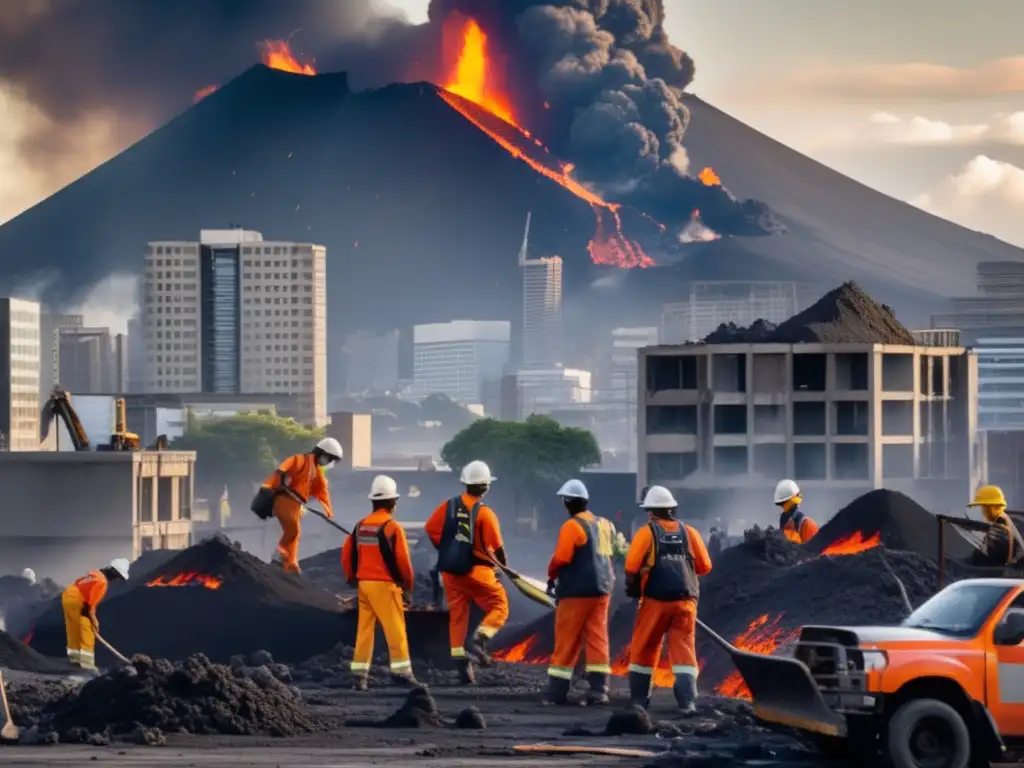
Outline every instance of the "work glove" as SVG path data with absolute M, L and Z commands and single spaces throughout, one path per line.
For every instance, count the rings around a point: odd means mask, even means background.
M 635 599 L 640 599 L 642 596 L 641 581 L 638 574 L 627 574 L 625 580 L 625 591 L 628 598 Z
M 556 579 L 549 579 L 547 582 L 546 592 L 548 596 L 554 598 L 556 594 Z
M 403 607 L 407 609 L 412 607 L 413 603 L 413 588 L 404 588 L 402 594 L 402 599 Z

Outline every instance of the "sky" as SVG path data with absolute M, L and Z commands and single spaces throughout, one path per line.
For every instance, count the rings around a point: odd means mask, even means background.
M 1024 246 L 1024 36 L 1024 0 L 858 0 L 665 0 L 669 37 L 696 60 L 697 76 L 688 90 L 766 134 L 876 189 L 967 226 Z M 130 110 L 91 114 L 74 127 L 74 141 L 53 150 L 45 167 L 22 152 L 29 135 L 54 117 L 41 112 L 25 94 L 0 82 L 0 223 L 82 175 L 152 127 Z M 426 20 L 427 0 L 379 0 L 417 22 Z M 17 0 L 42 7 L 56 0 Z

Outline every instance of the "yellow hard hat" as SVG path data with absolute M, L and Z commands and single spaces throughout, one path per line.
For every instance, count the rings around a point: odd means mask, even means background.
M 988 485 L 978 489 L 973 499 L 967 506 L 971 507 L 994 506 L 1006 507 L 1007 503 L 1006 499 L 1000 487 L 992 485 Z

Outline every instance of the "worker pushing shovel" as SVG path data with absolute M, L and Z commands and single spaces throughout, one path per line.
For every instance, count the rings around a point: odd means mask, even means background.
M 65 589 L 60 599 L 64 615 L 67 639 L 66 646 L 68 659 L 71 664 L 93 673 L 97 671 L 95 660 L 95 643 L 100 630 L 97 612 L 98 605 L 105 596 L 111 581 L 127 580 L 129 575 L 129 563 L 127 559 L 117 557 L 106 567 L 92 572 L 77 580 Z

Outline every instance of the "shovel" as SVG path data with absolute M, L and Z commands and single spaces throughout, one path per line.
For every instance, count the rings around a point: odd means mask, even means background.
M 845 718 L 828 707 L 806 665 L 794 658 L 763 655 L 738 649 L 723 638 L 698 619 L 696 624 L 716 644 L 728 653 L 751 693 L 756 716 L 765 721 L 794 727 L 829 736 L 841 738 L 847 736 L 847 726 Z
M 102 637 L 97 633 L 95 633 L 96 640 L 98 640 L 118 661 L 127 666 L 131 665 L 131 661 L 112 646 Z
M 7 698 L 2 673 L 0 673 L 0 703 L 2 703 L 5 721 L 0 731 L 0 741 L 18 741 L 20 734 L 19 728 L 14 724 Z
M 547 594 L 546 587 L 536 580 L 523 575 L 511 568 L 498 562 L 495 558 L 490 557 L 491 562 L 505 574 L 520 593 L 529 599 L 549 609 L 555 609 L 555 601 Z

